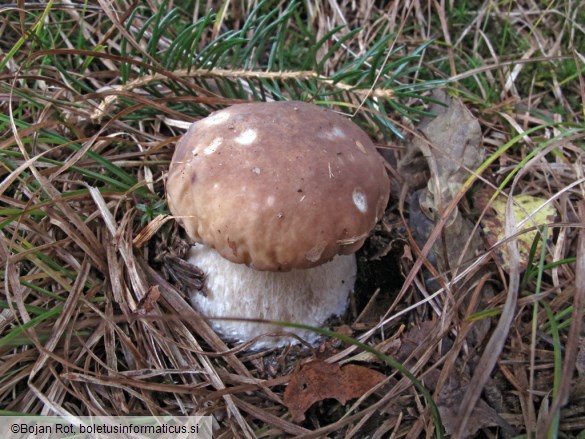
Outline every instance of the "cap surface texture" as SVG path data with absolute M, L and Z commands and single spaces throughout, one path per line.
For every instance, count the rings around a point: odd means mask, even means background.
M 280 271 L 313 267 L 330 260 L 337 254 L 351 254 L 361 247 L 371 229 L 383 214 L 389 195 L 390 185 L 383 161 L 367 134 L 347 118 L 319 106 L 295 101 L 239 104 L 216 112 L 194 123 L 178 143 L 171 164 L 167 182 L 167 196 L 170 210 L 186 230 L 190 238 L 214 248 L 225 258 L 233 262 L 246 264 L 258 270 Z

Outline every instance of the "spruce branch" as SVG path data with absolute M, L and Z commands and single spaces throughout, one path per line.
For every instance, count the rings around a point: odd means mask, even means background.
M 224 69 L 213 68 L 215 69 L 181 69 L 173 72 L 174 77 L 181 78 L 213 78 L 247 80 L 258 79 L 277 81 L 302 81 L 313 80 L 339 91 L 350 92 L 360 99 L 364 99 L 373 97 L 391 99 L 395 96 L 394 90 L 389 88 L 373 88 L 363 89 L 322 76 L 313 71 L 296 71 L 280 72 Z M 146 86 L 152 83 L 170 79 L 166 75 L 158 73 L 141 77 L 119 86 L 110 87 L 117 92 L 104 98 L 90 117 L 93 122 L 100 122 L 104 116 L 109 113 L 119 96 L 119 92 L 126 92 Z

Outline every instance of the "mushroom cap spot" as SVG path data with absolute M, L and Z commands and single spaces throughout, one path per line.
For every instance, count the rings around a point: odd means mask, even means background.
M 213 123 L 203 119 L 194 123 L 177 144 L 167 178 L 167 196 L 170 210 L 184 228 L 191 239 L 214 248 L 224 257 L 232 262 L 246 264 L 259 270 L 278 271 L 314 267 L 332 259 L 336 254 L 351 254 L 361 247 L 378 219 L 382 217 L 389 198 L 390 184 L 383 160 L 367 134 L 347 118 L 325 108 L 301 102 L 241 103 L 212 114 Z M 193 155 L 194 150 L 203 151 L 219 137 L 223 138 L 219 152 Z M 367 153 L 356 152 L 358 141 Z M 340 133 L 330 138 L 319 133 Z
M 242 145 L 248 145 L 253 144 L 257 137 L 257 133 L 256 130 L 252 129 L 248 129 L 243 132 L 237 137 L 235 139 L 236 142 Z
M 354 204 L 361 213 L 366 213 L 368 209 L 367 198 L 363 192 L 362 192 L 357 188 L 353 191 L 352 195 L 352 199 Z
M 305 257 L 308 261 L 313 262 L 319 261 L 323 252 L 326 248 L 328 243 L 324 240 L 320 240 L 322 241 L 317 242 L 314 247 L 309 250 L 306 254 Z
M 199 121 L 206 125 L 219 125 L 225 123 L 230 118 L 230 114 L 228 111 L 222 110 L 213 113 L 206 118 Z
M 341 138 L 345 138 L 346 136 L 344 132 L 340 127 L 336 126 L 334 126 L 332 130 L 332 135 L 335 137 Z
M 224 138 L 220 137 L 216 137 L 208 146 L 203 149 L 203 153 L 207 155 L 212 154 L 213 154 L 222 143 Z
M 330 140 L 334 140 L 345 139 L 347 136 L 343 130 L 343 129 L 338 126 L 334 126 L 324 131 L 322 131 L 318 133 L 318 137 L 319 137 Z

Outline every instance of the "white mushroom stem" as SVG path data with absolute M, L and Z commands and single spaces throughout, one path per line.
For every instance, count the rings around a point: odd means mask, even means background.
M 343 314 L 347 307 L 349 294 L 354 286 L 357 269 L 355 255 L 337 256 L 331 261 L 313 268 L 283 272 L 257 271 L 245 265 L 231 262 L 225 259 L 214 250 L 204 245 L 197 244 L 190 250 L 188 261 L 202 270 L 206 275 L 205 285 L 207 296 L 199 292 L 191 294 L 191 304 L 206 318 L 220 317 L 274 320 L 300 323 L 313 326 L 321 326 L 330 316 Z M 232 320 L 210 320 L 213 328 L 230 340 L 241 342 L 268 333 L 293 332 L 312 343 L 319 335 L 315 333 L 261 323 Z M 295 341 L 290 337 L 266 337 L 255 343 L 254 348 L 276 346 Z

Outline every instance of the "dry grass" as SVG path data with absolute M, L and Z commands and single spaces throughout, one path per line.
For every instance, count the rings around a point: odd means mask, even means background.
M 184 245 L 175 222 L 165 216 L 164 181 L 173 146 L 187 124 L 212 109 L 230 105 L 264 81 L 280 85 L 285 96 L 291 83 L 311 84 L 304 97 L 311 100 L 310 90 L 343 92 L 344 108 L 356 111 L 393 162 L 404 156 L 404 144 L 382 128 L 364 97 L 393 97 L 394 89 L 373 86 L 352 92 L 346 82 L 330 79 L 348 59 L 359 58 L 385 34 L 395 35 L 387 44 L 412 51 L 434 38 L 416 67 L 403 80 L 442 79 L 479 117 L 489 158 L 471 192 L 462 195 L 465 214 L 479 227 L 483 212 L 472 204 L 478 190 L 499 188 L 509 195 L 524 193 L 547 199 L 558 210 L 542 260 L 537 253 L 533 266 L 522 273 L 517 258 L 505 272 L 489 248 L 478 255 L 466 277 L 473 282 L 455 282 L 451 273 L 441 273 L 441 292 L 426 291 L 422 268 L 432 269 L 408 233 L 408 191 L 402 176 L 392 171 L 395 195 L 384 221 L 360 255 L 361 278 L 352 313 L 337 328 L 396 358 L 432 391 L 440 408 L 456 410 L 454 415 L 443 412 L 445 424 L 462 421 L 459 401 L 479 401 L 468 423 L 485 425 L 475 436 L 545 435 L 549 428 L 569 438 L 585 432 L 585 345 L 581 324 L 585 302 L 584 113 L 585 11 L 579 2 L 474 2 L 465 9 L 440 2 L 359 2 L 327 0 L 308 2 L 304 19 L 318 40 L 339 25 L 347 25 L 321 49 L 320 57 L 333 49 L 317 73 L 310 69 L 265 73 L 257 65 L 245 74 L 239 64 L 217 71 L 172 69 L 157 57 L 174 44 L 170 37 L 138 32 L 148 21 L 147 10 L 119 1 L 95 0 L 85 6 L 56 2 L 44 18 L 44 6 L 22 2 L 0 7 L 0 47 L 4 69 L 0 73 L 0 129 L 0 258 L 3 280 L 0 292 L 0 413 L 104 415 L 154 414 L 213 415 L 217 421 L 216 437 L 432 437 L 434 427 L 428 405 L 408 379 L 354 347 L 332 339 L 314 350 L 299 347 L 258 353 L 229 348 L 189 306 L 181 289 L 197 279 L 168 280 Z M 311 357 L 340 362 L 354 360 L 389 375 L 385 390 L 342 406 L 328 400 L 313 407 L 302 424 L 293 423 L 282 401 L 282 392 L 298 362 Z M 253 6 L 235 0 L 210 27 L 201 44 L 243 26 Z M 413 122 L 386 106 L 389 119 L 405 133 L 412 132 Z M 182 18 L 202 19 L 201 10 L 219 6 L 214 2 L 196 2 Z M 493 292 L 482 315 L 470 304 L 480 303 L 487 285 Z M 487 321 L 490 333 L 484 340 L 470 336 Z M 420 108 L 422 94 L 403 99 L 405 105 Z M 360 25 L 364 28 L 335 46 L 335 40 Z M 430 236 L 441 240 L 441 223 Z M 371 255 L 387 251 L 381 263 Z M 158 1 L 150 0 L 150 10 L 159 10 Z M 285 56 L 295 59 L 295 46 Z

